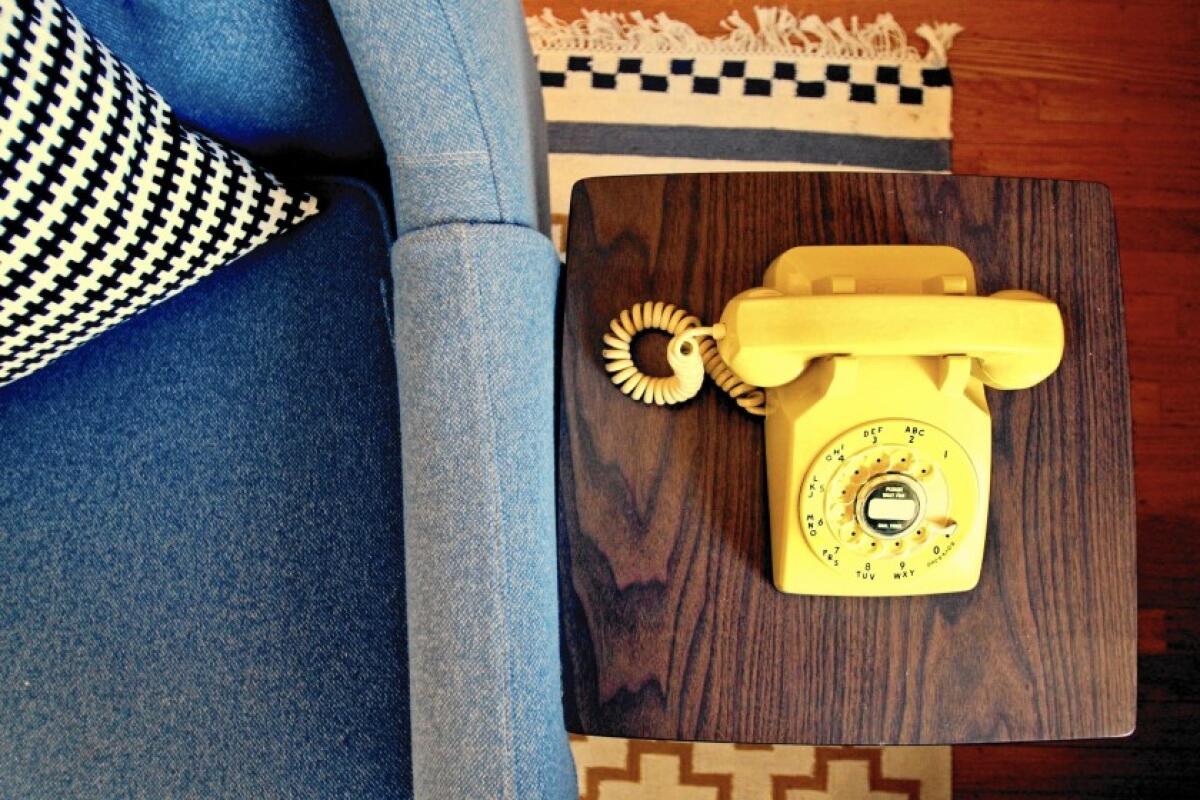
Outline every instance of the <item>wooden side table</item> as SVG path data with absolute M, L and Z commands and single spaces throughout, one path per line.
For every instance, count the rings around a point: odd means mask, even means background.
M 1122 736 L 1133 730 L 1136 701 L 1135 527 L 1128 385 L 1117 247 L 1109 193 L 1100 185 L 1057 181 L 921 175 L 761 173 L 600 178 L 577 184 L 572 201 L 564 304 L 559 459 L 560 584 L 569 730 L 588 734 L 761 743 L 961 743 Z M 981 294 L 1019 286 L 1056 299 L 1067 321 L 1067 351 L 1059 372 L 1032 390 L 991 393 L 994 447 L 987 547 L 981 580 L 975 591 L 950 595 L 880 599 L 791 596 L 776 592 L 770 580 L 762 427 L 711 385 L 682 408 L 636 406 L 611 385 L 602 367 L 600 339 L 614 313 L 646 298 L 675 302 L 712 322 L 732 295 L 755 285 L 774 256 L 798 244 L 949 244 L 964 250 L 977 267 Z M 649 365 L 666 340 L 660 336 L 637 353 Z

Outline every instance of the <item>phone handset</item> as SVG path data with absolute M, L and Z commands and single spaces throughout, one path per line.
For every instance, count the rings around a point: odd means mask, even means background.
M 720 340 L 718 351 L 730 370 L 748 382 L 764 387 L 782 386 L 796 379 L 815 358 L 836 355 L 869 356 L 946 356 L 960 354 L 970 356 L 984 385 L 999 389 L 1023 389 L 1037 384 L 1054 372 L 1061 360 L 1064 340 L 1063 321 L 1058 307 L 1045 296 L 1022 290 L 1005 290 L 987 297 L 934 295 L 901 296 L 880 294 L 811 295 L 791 296 L 776 290 L 758 288 L 737 295 L 727 304 L 716 330 Z
M 1060 309 L 1046 297 L 1020 289 L 976 297 L 974 268 L 961 250 L 936 246 L 796 247 L 774 260 L 760 286 L 731 298 L 718 322 L 707 328 L 689 312 L 665 302 L 642 302 L 619 314 L 604 335 L 606 371 L 626 395 L 647 404 L 672 405 L 695 396 L 706 373 L 746 411 L 764 417 L 774 581 L 779 590 L 795 593 L 845 595 L 907 595 L 968 590 L 977 583 L 983 558 L 990 474 L 991 426 L 984 386 L 1000 389 L 1028 388 L 1052 375 L 1063 356 L 1064 328 Z M 669 376 L 647 376 L 635 364 L 630 344 L 638 334 L 653 328 L 669 333 Z

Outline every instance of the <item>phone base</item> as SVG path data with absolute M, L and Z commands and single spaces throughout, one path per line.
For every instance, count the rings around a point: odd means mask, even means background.
M 966 356 L 840 355 L 816 359 L 795 381 L 767 390 L 765 427 L 774 583 L 783 592 L 814 595 L 879 596 L 933 594 L 970 590 L 978 583 L 984 549 L 992 427 L 981 381 L 972 374 L 972 359 Z M 772 264 L 763 280 L 766 287 L 788 295 L 894 294 L 902 304 L 905 296 L 928 294 L 974 295 L 974 268 L 963 252 L 950 247 L 899 246 L 895 247 L 800 247 L 787 251 Z

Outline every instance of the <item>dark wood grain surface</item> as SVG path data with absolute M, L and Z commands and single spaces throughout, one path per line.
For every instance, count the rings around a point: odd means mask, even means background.
M 748 742 L 927 743 L 1012 741 L 1120 736 L 1134 727 L 1137 642 L 1134 515 L 1128 386 L 1117 251 L 1108 191 L 1094 183 L 940 176 L 844 174 L 749 174 L 594 179 L 577 186 L 572 208 L 563 321 L 559 499 L 560 559 L 568 728 L 590 734 Z M 988 542 L 980 585 L 971 593 L 917 598 L 827 598 L 782 595 L 770 584 L 762 428 L 710 385 L 684 408 L 664 409 L 635 405 L 609 384 L 601 366 L 599 339 L 614 313 L 644 298 L 675 301 L 712 321 L 732 294 L 755 285 L 772 257 L 797 244 L 944 243 L 962 248 L 976 265 L 983 294 L 1014 286 L 1044 293 L 1059 302 L 1067 322 L 1067 349 L 1062 368 L 1046 383 L 1025 392 L 990 392 L 994 447 Z

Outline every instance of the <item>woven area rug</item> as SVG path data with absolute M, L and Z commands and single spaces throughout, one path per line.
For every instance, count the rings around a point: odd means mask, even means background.
M 891 800 L 951 797 L 951 753 L 949 747 L 824 747 L 688 743 L 573 736 L 571 744 L 577 767 L 580 796 L 583 800 L 828 800 Z
M 725 35 L 707 38 L 670 17 L 586 12 L 569 23 L 548 12 L 526 20 L 540 75 L 549 131 L 551 203 L 556 244 L 562 252 L 571 187 L 580 178 L 603 175 L 700 171 L 849 170 L 950 171 L 952 81 L 946 54 L 960 27 L 936 22 L 916 27 L 917 48 L 889 13 L 867 23 L 798 15 L 779 8 L 760 8 L 752 22 L 734 13 L 722 23 Z M 589 800 L 793 800 L 823 798 L 950 798 L 951 756 L 949 747 L 815 747 L 664 742 L 575 736 L 571 744 L 578 768 L 580 797 Z
M 561 246 L 572 185 L 581 178 L 602 175 L 672 172 L 794 170 L 880 170 L 949 171 L 952 81 L 946 53 L 961 27 L 947 23 L 921 24 L 914 32 L 924 43 L 923 53 L 890 14 L 881 14 L 872 22 L 825 20 L 816 15 L 799 16 L 781 8 L 758 8 L 753 23 L 735 12 L 721 23 L 725 35 L 702 37 L 689 26 L 665 16 L 588 12 L 568 23 L 547 11 L 526 21 L 539 72 L 548 126 L 551 202 L 556 242 Z

